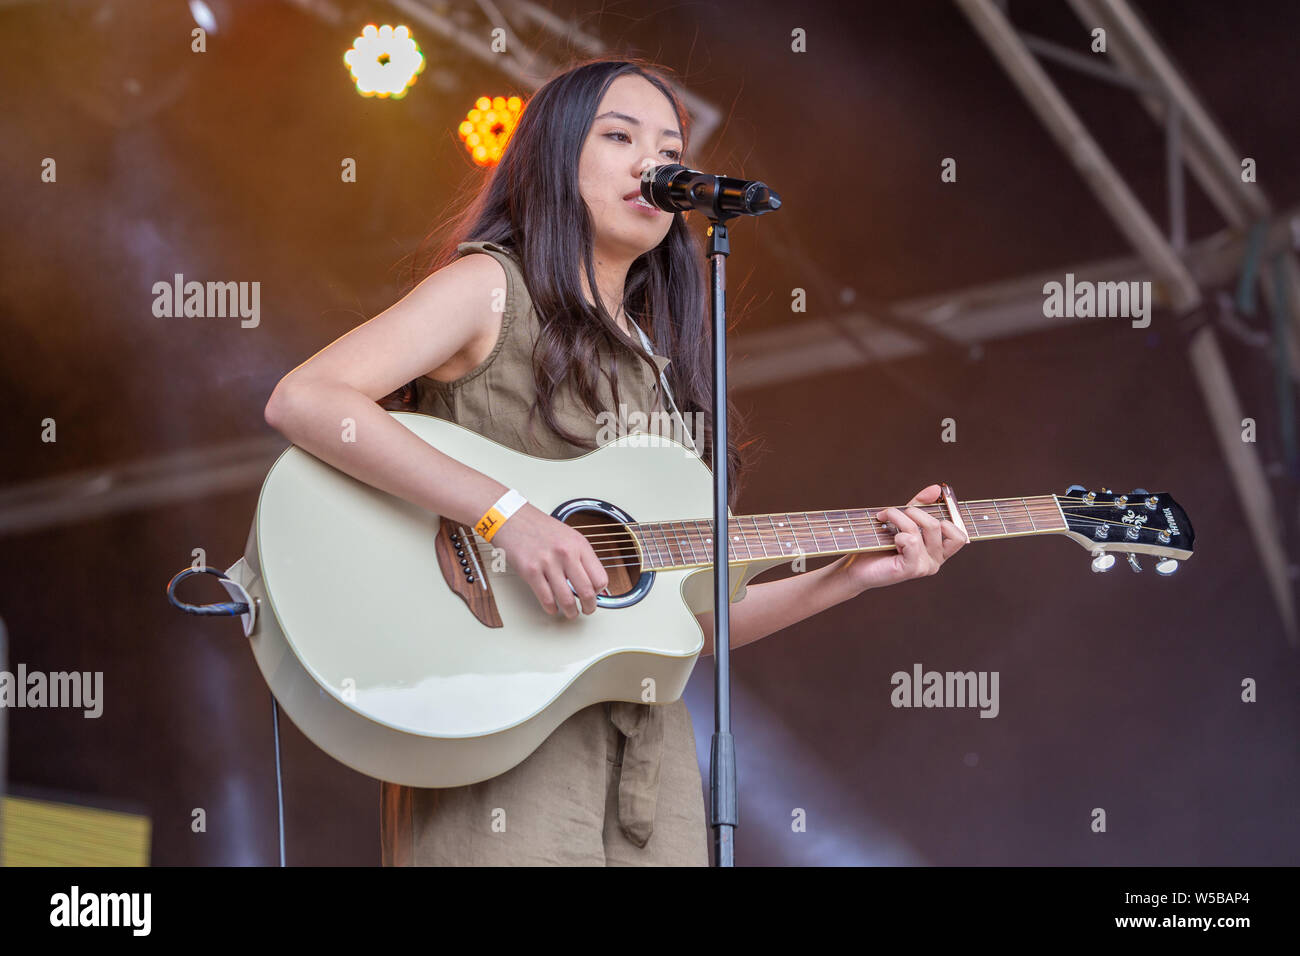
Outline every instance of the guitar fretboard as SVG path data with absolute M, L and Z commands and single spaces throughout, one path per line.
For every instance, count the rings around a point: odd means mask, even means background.
M 874 516 L 888 506 L 874 508 L 735 516 L 728 519 L 728 561 L 733 563 L 754 560 L 807 557 L 893 549 L 893 531 Z M 971 541 L 977 540 L 1062 532 L 1068 529 L 1054 495 L 1028 497 L 962 501 L 956 507 Z M 628 524 L 642 550 L 644 570 L 665 570 L 713 564 L 713 522 L 707 519 Z M 951 519 L 943 502 L 916 507 L 936 518 Z

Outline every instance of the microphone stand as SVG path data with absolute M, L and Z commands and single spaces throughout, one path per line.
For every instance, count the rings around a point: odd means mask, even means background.
M 737 774 L 734 739 L 731 733 L 729 635 L 730 578 L 728 556 L 728 440 L 726 366 L 726 258 L 730 253 L 729 237 L 725 220 L 735 217 L 721 212 L 715 195 L 707 237 L 706 255 L 709 263 L 711 306 L 713 317 L 713 419 L 712 468 L 714 483 L 714 601 L 715 731 L 711 740 L 710 763 L 710 825 L 713 832 L 714 866 L 734 867 L 734 832 L 738 824 Z
M 710 825 L 713 831 L 714 866 L 734 867 L 734 832 L 738 824 L 738 798 L 735 747 L 731 732 L 729 607 L 730 599 L 728 497 L 727 426 L 725 261 L 730 252 L 727 221 L 739 215 L 760 215 L 781 207 L 781 198 L 763 183 L 701 173 L 676 163 L 642 170 L 642 195 L 648 202 L 668 211 L 698 210 L 709 218 L 706 253 L 709 263 L 711 306 L 713 321 L 713 419 L 712 468 L 714 482 L 713 559 L 714 603 L 715 729 L 711 742 L 710 771 Z

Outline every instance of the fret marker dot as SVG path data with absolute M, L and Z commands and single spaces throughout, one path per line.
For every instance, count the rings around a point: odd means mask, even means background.
M 783 522 L 778 522 L 777 525 L 779 527 L 783 527 L 785 523 Z
M 985 515 L 981 515 L 981 519 L 983 520 L 987 520 L 989 516 Z

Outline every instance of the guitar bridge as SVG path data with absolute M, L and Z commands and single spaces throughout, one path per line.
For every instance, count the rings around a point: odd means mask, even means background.
M 462 525 L 440 518 L 435 544 L 435 550 L 445 581 L 452 592 L 459 595 L 479 622 L 489 627 L 499 628 L 503 626 L 492 589 L 483 567 L 475 533 Z

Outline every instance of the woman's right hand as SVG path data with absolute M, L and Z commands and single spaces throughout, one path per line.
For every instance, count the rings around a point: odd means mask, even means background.
M 561 612 L 569 619 L 576 619 L 580 600 L 583 613 L 592 614 L 596 609 L 596 594 L 608 587 L 608 575 L 587 538 L 583 534 L 526 502 L 508 518 L 493 537 L 491 544 L 504 550 L 508 568 L 521 576 L 531 587 L 547 614 Z M 566 577 L 577 593 L 569 588 Z

